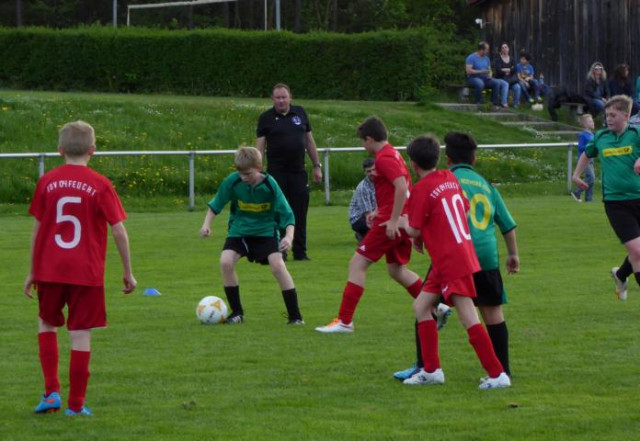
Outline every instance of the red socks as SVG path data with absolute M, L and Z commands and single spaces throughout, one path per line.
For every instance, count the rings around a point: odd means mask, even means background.
M 364 287 L 360 286 L 348 281 L 344 289 L 343 295 L 338 317 L 345 324 L 349 324 L 352 322 L 354 313 L 360 299 L 364 291 Z
M 503 372 L 503 368 L 496 355 L 490 339 L 484 327 L 479 323 L 467 329 L 470 344 L 472 345 L 483 367 L 487 372 L 491 378 L 496 378 Z
M 421 291 L 423 284 L 423 282 L 419 277 L 418 280 L 411 285 L 407 287 L 406 288 L 407 291 L 414 299 L 417 298 Z
M 69 374 L 70 382 L 70 388 L 68 402 L 69 408 L 75 412 L 81 411 L 84 405 L 84 400 L 86 392 L 90 371 L 89 373 L 90 351 L 82 351 L 72 350 L 71 353 Z
M 437 325 L 435 320 L 426 320 L 418 323 L 418 333 L 420 341 L 422 358 L 424 365 L 424 370 L 428 373 L 433 373 L 435 370 L 440 368 L 440 363 L 438 351 L 438 342 Z
M 48 395 L 53 392 L 60 392 L 60 387 L 58 374 L 59 352 L 58 354 L 57 336 L 57 332 L 43 332 L 38 334 L 39 356 L 45 383 L 45 395 Z

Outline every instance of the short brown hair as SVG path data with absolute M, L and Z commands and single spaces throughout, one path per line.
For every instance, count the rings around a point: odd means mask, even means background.
M 59 146 L 64 154 L 64 155 L 72 157 L 79 157 L 88 154 L 91 148 L 95 146 L 95 132 L 92 126 L 81 120 L 65 124 L 59 131 Z
M 407 153 L 412 162 L 418 165 L 423 170 L 431 170 L 437 166 L 440 154 L 440 145 L 435 135 L 427 134 L 418 137 L 411 141 L 407 148 Z
M 245 146 L 243 147 L 239 147 L 234 156 L 234 160 L 236 167 L 237 171 L 245 171 L 251 168 L 262 168 L 262 156 L 259 150 L 254 147 L 249 147 Z
M 281 89 L 280 88 L 287 90 L 288 93 L 291 97 L 292 95 L 289 86 L 283 83 L 277 83 L 272 89 L 272 94 L 273 96 L 273 92 L 277 89 Z
M 382 120 L 374 116 L 372 116 L 363 121 L 357 129 L 357 135 L 359 139 L 364 140 L 368 137 L 371 137 L 374 141 L 379 142 L 387 140 L 387 130 Z
M 631 98 L 625 95 L 615 95 L 608 100 L 605 105 L 605 110 L 612 107 L 617 110 L 624 113 L 629 114 L 631 113 L 632 105 L 633 102 Z

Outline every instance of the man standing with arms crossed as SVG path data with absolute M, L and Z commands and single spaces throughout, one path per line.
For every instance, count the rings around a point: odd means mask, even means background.
M 313 182 L 322 182 L 322 172 L 315 141 L 312 134 L 312 129 L 307 115 L 303 107 L 291 104 L 292 95 L 288 86 L 280 82 L 273 87 L 272 96 L 273 107 L 260 115 L 258 122 L 256 147 L 264 157 L 266 148 L 267 168 L 267 173 L 274 177 L 284 194 L 294 214 L 296 225 L 292 249 L 294 260 L 308 260 L 306 242 L 306 221 L 309 202 L 309 193 L 308 178 L 305 166 L 304 156 L 306 151 L 313 165 Z

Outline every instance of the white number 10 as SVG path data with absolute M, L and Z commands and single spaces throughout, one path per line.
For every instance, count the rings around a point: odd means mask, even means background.
M 461 216 L 460 210 L 464 214 L 464 205 L 462 198 L 459 194 L 456 194 L 452 197 L 451 204 L 455 213 L 455 219 L 446 199 L 441 199 L 446 216 L 457 243 L 462 243 L 463 239 L 467 240 L 471 240 L 470 233 L 466 230 L 464 220 L 466 216 Z
M 69 203 L 76 204 L 81 203 L 81 197 L 63 197 L 58 201 L 57 206 L 56 223 L 71 222 L 74 228 L 73 233 L 73 239 L 69 242 L 64 241 L 59 233 L 55 235 L 55 242 L 60 248 L 67 249 L 71 249 L 77 246 L 81 238 L 81 225 L 79 219 L 73 215 L 63 214 L 64 205 Z

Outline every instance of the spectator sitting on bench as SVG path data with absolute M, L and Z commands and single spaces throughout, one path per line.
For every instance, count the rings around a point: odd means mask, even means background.
M 518 81 L 516 70 L 516 64 L 514 59 L 509 55 L 509 47 L 507 43 L 502 43 L 499 56 L 495 59 L 494 66 L 495 78 L 501 80 L 508 82 L 509 90 L 513 91 L 513 107 L 517 108 L 520 101 L 521 91 L 521 87 Z
M 538 82 L 535 78 L 535 72 L 533 67 L 530 62 L 532 57 L 530 53 L 525 51 L 521 51 L 520 62 L 516 67 L 516 71 L 518 78 L 525 100 L 532 104 L 535 102 L 541 102 L 540 91 Z
M 499 80 L 492 77 L 491 64 L 489 57 L 487 55 L 489 52 L 489 44 L 481 41 L 478 45 L 477 51 L 471 54 L 466 58 L 465 67 L 468 85 L 475 90 L 475 103 L 478 104 L 482 102 L 482 91 L 486 88 L 492 90 L 492 96 L 491 101 L 496 106 L 508 107 L 507 101 L 508 95 L 508 83 L 503 80 Z
M 591 66 L 588 73 L 584 91 L 586 100 L 591 114 L 595 117 L 604 110 L 605 104 L 611 95 L 610 92 L 606 72 L 601 62 L 596 61 Z
M 620 95 L 626 95 L 633 99 L 631 115 L 637 114 L 640 110 L 640 103 L 635 100 L 635 93 L 634 86 L 630 78 L 630 65 L 622 63 L 615 67 L 613 77 L 609 83 L 609 88 L 611 96 Z

